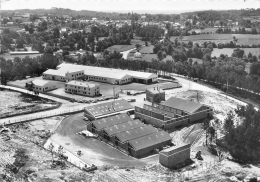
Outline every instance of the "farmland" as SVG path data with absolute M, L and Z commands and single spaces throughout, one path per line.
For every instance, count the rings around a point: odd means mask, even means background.
M 234 49 L 230 48 L 226 48 L 220 49 L 214 48 L 214 49 L 211 55 L 213 58 L 214 56 L 218 57 L 222 54 L 230 56 L 232 55 Z M 244 51 L 247 56 L 250 51 L 253 54 L 251 55 L 259 56 L 260 54 L 260 49 L 258 48 L 243 48 Z
M 217 43 L 226 43 L 232 41 L 234 35 L 238 40 L 238 44 L 248 45 L 259 44 L 260 40 L 260 39 L 259 35 L 245 34 L 203 34 L 201 35 L 196 35 L 184 36 L 183 40 L 182 40 L 183 42 L 192 41 L 195 43 L 199 43 L 200 44 L 204 42 L 209 42 L 209 41 Z M 174 36 L 172 38 L 171 36 L 171 41 L 174 41 L 175 37 L 176 38 L 178 37 Z
M 135 48 L 135 45 L 114 45 L 106 49 L 110 52 L 111 52 L 115 50 L 119 52 L 127 51 L 127 50 Z

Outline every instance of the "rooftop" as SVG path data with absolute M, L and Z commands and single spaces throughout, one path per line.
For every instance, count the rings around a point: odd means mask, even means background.
M 157 87 L 152 88 L 148 89 L 147 90 L 147 91 L 154 94 L 162 93 L 166 92 L 165 91 Z
M 77 81 L 73 80 L 65 84 L 69 85 L 78 86 L 92 88 L 100 85 L 98 84 L 90 83 L 81 81 Z
M 116 125 L 105 128 L 104 129 L 109 136 L 115 135 L 115 134 L 130 130 L 136 128 L 138 128 L 144 125 L 143 124 L 140 120 L 134 120 L 132 121 L 128 121 L 128 122 Z
M 50 81 L 38 79 L 34 80 L 31 82 L 36 86 L 43 86 L 47 84 L 48 83 L 50 83 Z
M 53 75 L 66 77 L 65 76 L 66 71 L 64 70 L 59 70 L 49 69 L 42 74 L 48 74 Z
M 173 117 L 174 119 L 175 115 L 174 113 L 163 110 L 160 109 L 149 105 L 144 104 L 143 109 L 144 109 L 158 113 L 169 117 Z
M 85 107 L 85 111 L 86 111 L 95 117 L 97 116 L 104 115 L 112 113 L 116 113 L 117 112 L 126 110 L 133 109 L 133 106 L 129 104 L 126 100 L 122 99 L 123 100 L 119 100 L 103 103 L 94 105 Z
M 154 133 L 158 131 L 157 129 L 150 125 L 145 125 L 143 126 L 138 128 L 123 132 L 116 134 L 116 137 L 121 141 L 119 142 L 123 142 L 123 143 L 130 140 L 137 138 L 142 137 L 149 134 Z
M 161 104 L 161 105 L 170 107 L 175 108 L 180 110 L 185 111 L 189 113 L 193 113 L 201 107 L 204 105 L 201 104 L 196 102 L 183 99 L 172 97 L 170 98 L 166 101 Z
M 133 119 L 126 114 L 120 114 L 118 115 L 117 115 L 101 119 L 93 121 L 92 123 L 98 130 L 102 129 L 115 125 L 123 123 L 125 123 L 132 120 Z
M 165 131 L 161 131 L 159 132 L 153 133 L 149 135 L 144 136 L 139 138 L 134 139 L 129 141 L 129 144 L 136 150 L 140 150 L 142 149 L 150 147 L 148 146 L 153 146 L 160 143 L 172 140 L 171 136 L 166 132 Z
M 69 69 L 76 68 L 83 70 L 85 70 L 84 71 L 86 75 L 90 75 L 104 77 L 111 77 L 115 76 L 115 78 L 121 78 L 119 77 L 129 76 L 137 78 L 146 79 L 157 77 L 157 75 L 152 73 L 143 72 L 126 70 L 116 69 L 107 68 L 90 66 L 79 65 L 63 63 L 57 66 L 57 68 L 61 69 L 61 68 L 65 69 L 65 68 Z

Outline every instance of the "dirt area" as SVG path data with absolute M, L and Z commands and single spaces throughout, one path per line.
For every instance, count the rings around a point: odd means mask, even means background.
M 42 98 L 32 95 L 18 92 L 9 90 L 1 90 L 0 95 L 0 117 L 2 117 L 10 115 L 23 113 L 28 112 L 34 112 L 42 109 L 49 108 L 56 106 L 59 103 L 43 98 Z
M 66 168 L 62 169 L 59 167 L 51 168 L 52 161 L 52 157 L 50 153 L 38 147 L 34 144 L 23 140 L 15 136 L 11 136 L 12 139 L 6 142 L 2 143 L 4 141 L 1 141 L 1 148 L 0 165 L 1 165 L 0 169 L 1 171 L 5 169 L 6 164 L 12 165 L 16 159 L 15 160 L 14 154 L 17 149 L 22 150 L 20 149 L 25 149 L 25 151 L 27 158 L 24 158 L 23 164 L 17 173 L 11 172 L 10 171 L 5 173 L 0 171 L 0 181 L 4 181 L 4 173 L 11 178 L 11 181 L 18 181 L 19 177 L 23 176 L 27 176 L 26 179 L 30 179 L 32 181 L 37 181 L 41 182 L 48 181 L 53 181 L 62 182 L 75 179 L 88 182 L 92 179 L 92 174 L 87 174 L 83 172 L 77 168 L 71 165 L 67 164 Z M 54 161 L 58 159 L 54 157 Z

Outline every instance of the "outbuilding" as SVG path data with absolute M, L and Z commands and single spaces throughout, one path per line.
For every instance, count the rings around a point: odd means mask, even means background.
M 159 88 L 160 87 L 155 87 L 153 88 L 147 89 L 146 92 L 146 100 L 153 103 L 159 103 L 163 101 L 165 101 L 165 91 Z
M 166 167 L 171 169 L 175 168 L 179 165 L 184 163 L 189 160 L 190 160 L 190 149 L 191 145 L 190 144 L 186 144 L 184 145 L 178 146 L 174 146 L 161 151 L 159 154 L 159 160 L 160 164 Z
M 35 91 L 41 92 L 44 92 L 56 89 L 57 87 L 56 88 L 56 83 L 54 82 L 49 81 L 45 80 L 37 79 L 32 81 L 28 83 L 26 83 L 27 88 L 28 86 L 33 87 L 31 88 Z

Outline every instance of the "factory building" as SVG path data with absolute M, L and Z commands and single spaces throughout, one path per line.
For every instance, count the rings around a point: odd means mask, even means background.
M 67 83 L 65 83 L 65 92 L 70 93 L 86 96 L 94 97 L 95 96 L 100 96 L 100 91 L 99 84 L 90 83 L 86 82 L 78 81 L 71 81 Z
M 165 91 L 157 87 L 152 88 L 148 89 L 146 91 L 146 100 L 153 103 L 159 103 L 163 101 L 165 101 Z
M 117 100 L 109 102 L 99 104 L 88 106 L 84 108 L 84 116 L 88 118 L 90 120 L 95 120 L 103 118 L 110 116 L 116 115 L 121 113 L 125 113 L 129 112 L 130 113 L 134 111 L 134 107 L 127 102 L 127 101 L 123 99 L 121 100 Z
M 152 126 L 143 124 L 140 120 L 134 120 L 126 114 L 120 114 L 108 117 L 88 122 L 87 128 L 90 132 L 98 134 L 99 138 L 109 144 L 120 150 L 125 153 L 134 157 L 139 158 L 144 157 L 157 152 L 167 146 L 172 146 L 171 140 L 173 140 L 168 133 L 164 131 L 160 131 Z
M 208 106 L 192 101 L 171 97 L 171 98 L 161 104 L 153 105 L 153 106 L 144 104 L 143 108 L 141 108 L 136 106 L 135 109 L 135 118 L 142 120 L 145 124 L 150 124 L 158 128 L 163 128 L 161 129 L 167 130 L 174 129 L 175 127 L 187 125 L 189 123 L 193 123 L 196 121 L 204 119 L 212 115 L 213 109 Z

